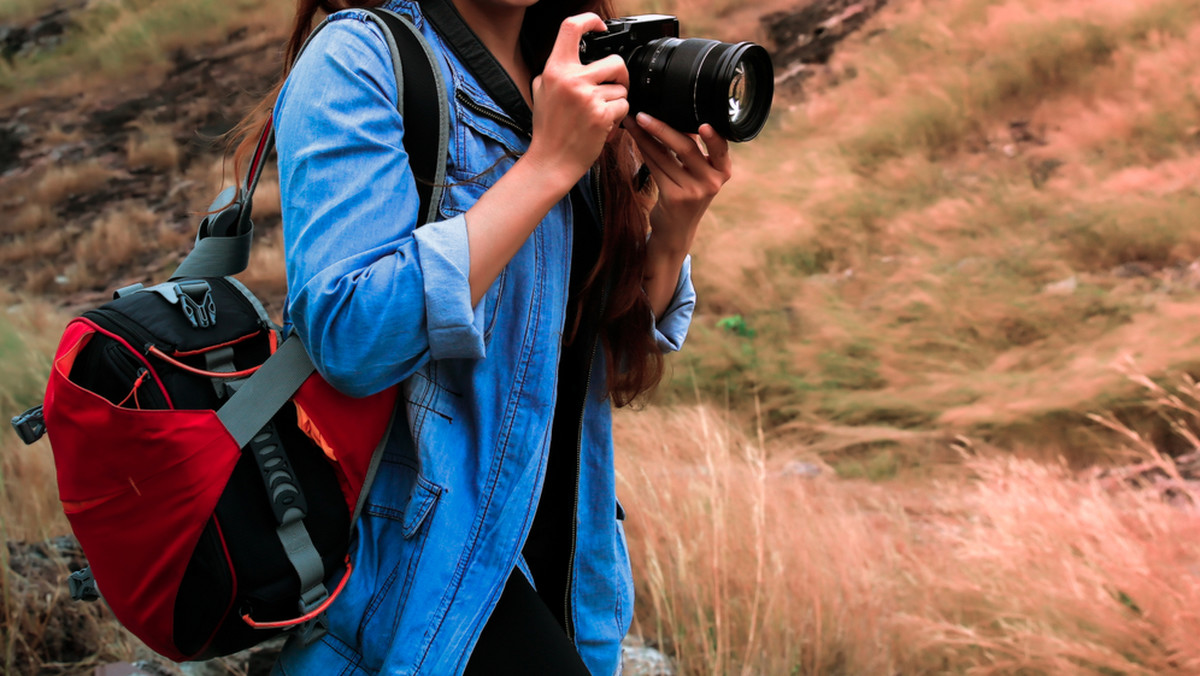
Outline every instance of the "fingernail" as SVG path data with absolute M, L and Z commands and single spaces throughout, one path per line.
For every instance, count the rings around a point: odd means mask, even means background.
M 643 126 L 647 126 L 652 123 L 653 119 L 647 113 L 643 112 L 639 112 L 636 117 L 638 123 Z

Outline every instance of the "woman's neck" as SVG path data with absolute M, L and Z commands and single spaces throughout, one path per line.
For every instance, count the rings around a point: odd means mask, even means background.
M 509 75 L 527 101 L 531 105 L 531 84 L 532 74 L 520 48 L 520 35 L 525 13 L 525 6 L 510 6 L 479 0 L 451 0 L 466 23 Z

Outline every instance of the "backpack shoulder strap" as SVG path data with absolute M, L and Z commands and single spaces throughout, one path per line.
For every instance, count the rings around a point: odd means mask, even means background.
M 437 58 L 428 42 L 408 18 L 385 9 L 368 9 L 383 29 L 392 51 L 398 91 L 398 105 L 404 118 L 404 143 L 416 181 L 420 204 L 418 226 L 435 219 L 445 177 L 449 135 L 449 107 L 443 74 Z
M 405 129 L 403 141 L 416 181 L 420 203 L 418 227 L 435 218 L 444 183 L 449 134 L 449 113 L 446 88 L 442 72 L 432 48 L 408 18 L 387 10 L 368 9 L 369 16 L 382 30 L 389 46 L 397 85 L 397 108 L 404 119 Z M 268 120 L 243 183 L 226 189 L 216 199 L 199 227 L 194 248 L 171 276 L 172 280 L 184 277 L 216 277 L 237 274 L 247 267 L 254 228 L 250 218 L 253 195 L 274 142 L 273 120 Z M 308 42 L 327 24 L 326 20 L 315 28 Z
M 397 104 L 406 125 L 403 140 L 416 179 L 420 205 L 418 227 L 435 216 L 444 178 L 449 130 L 448 104 L 441 71 L 428 44 L 411 23 L 390 12 L 375 9 L 369 13 L 379 23 L 389 44 L 397 81 Z M 295 393 L 315 368 L 298 338 L 293 333 L 217 411 L 217 416 L 241 447 L 253 439 Z M 323 585 L 324 568 L 301 517 L 282 520 L 276 532 L 301 583 L 300 618 L 282 624 L 304 623 L 306 627 L 300 634 L 309 640 L 314 621 L 334 598 Z M 175 275 L 226 276 L 244 269 L 244 261 L 239 267 L 218 269 L 219 264 L 236 264 L 228 251 L 204 252 L 200 247 L 210 240 L 228 239 L 215 232 L 203 237 L 208 219 L 201 226 L 196 248 L 176 271 Z M 251 195 L 261 175 L 263 160 L 272 144 L 272 126 L 268 123 L 243 186 L 230 208 L 238 210 L 225 218 L 239 225 L 234 232 L 253 232 L 249 217 Z M 353 516 L 355 520 L 376 474 L 389 431 L 374 450 Z M 224 211 L 215 214 L 213 225 L 219 229 Z M 244 254 L 248 257 L 249 240 L 247 236 Z M 195 266 L 188 265 L 199 254 Z

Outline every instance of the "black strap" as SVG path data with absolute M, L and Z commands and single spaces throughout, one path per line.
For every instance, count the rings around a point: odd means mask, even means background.
M 439 97 L 438 105 L 434 105 L 428 94 L 442 90 L 439 79 L 434 71 L 435 65 L 419 40 L 409 38 L 415 28 L 397 15 L 386 10 L 368 9 L 388 26 L 394 39 L 403 71 L 396 80 L 401 83 L 398 104 L 404 119 L 405 130 L 403 141 L 416 182 L 420 205 L 418 227 L 428 221 L 434 188 L 444 182 L 444 157 L 439 148 L 441 117 L 445 115 L 445 97 Z
M 395 49 L 393 61 L 400 61 L 402 72 L 396 73 L 399 92 L 397 107 L 404 119 L 405 131 L 402 140 L 415 176 L 420 204 L 417 227 L 431 220 L 444 182 L 449 120 L 448 105 L 439 67 L 434 61 L 434 56 L 411 23 L 392 12 L 378 9 L 367 9 L 379 19 L 391 47 Z M 269 118 L 241 186 L 228 188 L 219 195 L 199 227 L 194 248 L 171 276 L 172 280 L 184 277 L 211 277 L 230 276 L 243 271 L 248 263 L 253 230 L 250 218 L 253 195 L 274 144 L 274 121 Z M 328 23 L 323 21 L 310 35 L 309 40 Z
M 532 132 L 533 116 L 527 103 L 508 73 L 499 63 L 465 22 L 450 0 L 426 0 L 421 3 L 422 12 L 459 58 L 476 77 L 488 94 L 527 134 Z

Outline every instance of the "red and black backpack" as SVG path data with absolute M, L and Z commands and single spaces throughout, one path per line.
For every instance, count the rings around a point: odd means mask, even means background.
M 48 433 L 55 460 L 60 499 L 90 567 L 71 576 L 76 598 L 103 597 L 121 623 L 159 653 L 176 661 L 205 659 L 239 651 L 287 630 L 315 636 L 323 613 L 353 571 L 349 551 L 353 523 L 373 477 L 397 402 L 397 387 L 364 399 L 353 399 L 337 391 L 318 375 L 297 337 L 284 337 L 252 293 L 231 276 L 246 268 L 253 226 L 249 219 L 251 197 L 274 141 L 268 124 L 243 184 L 224 191 L 200 226 L 195 247 L 169 280 L 154 286 L 137 285 L 117 291 L 114 300 L 69 322 L 54 358 L 43 405 L 14 418 L 13 425 L 28 444 Z M 391 43 L 406 127 L 404 143 L 418 180 L 423 221 L 435 212 L 444 174 L 448 130 L 445 86 L 428 45 L 409 21 L 385 10 L 369 10 Z

